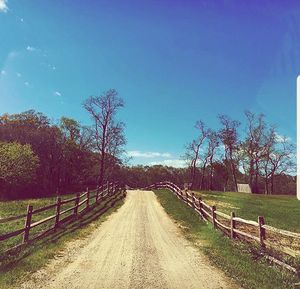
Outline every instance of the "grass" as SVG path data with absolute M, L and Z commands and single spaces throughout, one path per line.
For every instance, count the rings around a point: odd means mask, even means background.
M 43 238 L 32 243 L 16 254 L 10 255 L 5 254 L 0 256 L 0 289 L 16 288 L 34 272 L 46 265 L 47 262 L 65 248 L 67 242 L 72 240 L 86 237 L 91 233 L 106 219 L 108 215 L 117 210 L 123 203 L 123 201 L 118 201 L 114 207 L 109 208 L 110 200 L 106 201 L 109 209 L 105 211 L 105 208 L 101 205 L 99 205 L 76 220 L 72 222 L 70 221 L 63 224 L 54 232 L 50 233 Z M 2 216 L 18 214 L 23 213 L 27 205 L 28 201 L 25 201 L 17 201 L 0 203 L 0 208 Z M 34 206 L 39 207 L 54 203 L 53 202 L 53 198 L 37 199 L 29 201 Z
M 50 198 L 31 199 L 16 201 L 0 201 L 0 218 L 5 218 L 7 217 L 21 215 L 27 212 L 27 207 L 29 204 L 33 206 L 33 209 L 35 209 L 54 204 L 56 201 L 56 197 L 48 197 Z M 24 227 L 25 217 L 17 220 L 6 223 L 0 224 L 0 234 L 2 234 L 16 230 Z M 1 244 L 0 252 L 10 248 L 20 243 L 22 239 L 22 234 L 13 238 L 11 238 Z M 38 221 L 55 213 L 55 208 L 50 210 L 49 210 L 33 215 L 32 222 Z M 35 228 L 30 231 L 31 235 L 35 234 L 49 226 L 53 226 L 53 220 Z M 72 203 L 63 205 L 62 210 L 63 210 L 75 204 Z M 64 199 L 71 198 L 75 195 L 66 195 L 61 198 Z
M 56 201 L 56 197 L 49 197 L 47 198 L 42 198 L 30 199 L 15 201 L 4 201 L 0 202 L 0 218 L 4 218 L 12 216 L 22 215 L 27 212 L 27 207 L 29 204 L 33 206 L 33 210 L 50 205 L 55 204 Z M 14 231 L 20 229 L 24 227 L 25 217 L 17 220 L 8 222 L 6 223 L 0 224 L 0 234 L 2 234 Z M 18 244 L 22 241 L 22 235 L 20 235 L 1 243 L 0 253 Z M 32 223 L 55 214 L 56 208 L 53 208 L 46 211 L 36 214 L 32 215 Z M 37 234 L 54 225 L 54 220 L 45 223 L 30 230 L 30 236 L 38 235 Z M 74 206 L 74 201 L 66 204 L 61 205 L 61 211 Z M 76 194 L 67 194 L 69 195 L 60 196 L 62 200 L 74 198 Z M 62 216 L 63 218 L 72 215 L 72 210 Z M 90 205 L 95 204 L 95 198 L 90 199 Z M 81 197 L 80 202 L 84 199 Z M 80 209 L 83 207 L 81 205 Z
M 254 257 L 249 246 L 239 242 L 233 242 L 228 238 L 222 235 L 219 231 L 215 231 L 211 225 L 199 220 L 199 217 L 195 211 L 176 198 L 174 194 L 167 190 L 155 190 L 158 199 L 166 211 L 174 220 L 180 224 L 185 236 L 191 241 L 203 252 L 208 256 L 212 263 L 223 270 L 225 274 L 235 279 L 238 284 L 244 288 L 251 289 L 273 289 L 294 288 L 294 283 L 299 282 L 297 278 L 288 273 L 282 272 L 277 268 L 269 266 L 264 260 Z
M 279 228 L 296 232 L 300 232 L 300 200 L 299 202 L 295 196 L 274 196 L 258 195 L 233 192 L 207 192 L 203 191 L 201 192 L 196 192 L 197 195 L 202 197 L 204 202 L 208 203 L 210 205 L 216 205 L 217 209 L 228 214 L 233 211 L 240 217 L 251 220 L 257 220 L 258 216 L 264 216 L 266 224 Z

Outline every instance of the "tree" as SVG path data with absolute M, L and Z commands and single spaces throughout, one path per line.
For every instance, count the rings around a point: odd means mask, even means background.
M 190 177 L 191 187 L 194 188 L 195 184 L 195 180 L 197 168 L 197 163 L 200 159 L 200 149 L 204 142 L 207 136 L 208 132 L 203 121 L 200 120 L 196 122 L 195 127 L 198 130 L 199 134 L 197 138 L 193 140 L 192 141 L 192 142 L 187 144 L 186 148 L 185 159 L 189 162 L 190 170 Z
M 65 138 L 70 140 L 74 142 L 77 142 L 80 137 L 80 125 L 76 120 L 69 118 L 65 117 L 61 117 L 60 123 L 60 127 L 63 134 L 64 134 Z
M 209 178 L 209 190 L 212 190 L 213 188 L 213 159 L 215 155 L 217 149 L 219 145 L 219 136 L 216 131 L 210 130 L 209 129 L 208 138 L 209 141 L 208 146 L 208 159 L 210 171 Z
M 9 188 L 9 190 L 18 188 L 18 187 L 26 185 L 35 181 L 36 177 L 36 172 L 39 164 L 39 160 L 32 150 L 30 144 L 23 145 L 15 142 L 13 143 L 8 143 L 0 142 L 0 180 L 4 187 Z
M 100 185 L 104 184 L 106 169 L 108 164 L 107 162 L 112 159 L 107 157 L 109 155 L 115 158 L 119 158 L 123 151 L 123 147 L 126 143 L 124 132 L 124 123 L 116 120 L 116 112 L 125 105 L 123 101 L 118 95 L 117 90 L 111 89 L 99 96 L 91 96 L 83 104 L 84 107 L 90 115 L 93 121 L 93 137 L 95 142 L 96 148 L 100 155 L 100 163 L 98 183 Z
M 229 176 L 228 175 L 228 171 L 226 165 L 225 166 L 224 162 L 216 161 L 212 163 L 213 175 L 212 190 L 226 191 L 225 190 L 226 184 L 227 184 Z
M 278 175 L 278 176 L 283 175 L 287 173 L 296 173 L 292 170 L 295 166 L 295 149 L 294 145 L 289 143 L 288 138 L 279 136 L 275 131 L 274 128 L 270 128 L 268 132 L 265 136 L 265 147 L 264 154 L 261 160 L 261 174 L 264 178 L 265 182 L 265 194 L 274 194 L 274 188 L 275 176 Z
M 18 114 L 14 114 L 10 115 L 6 114 L 0 117 L 0 141 L 9 142 L 17 142 L 21 144 L 30 144 L 33 151 L 39 157 L 40 165 L 37 172 L 39 182 L 27 192 L 34 190 L 40 194 L 49 194 L 55 192 L 59 184 L 60 172 L 60 167 L 62 155 L 62 135 L 60 129 L 56 126 L 51 124 L 49 119 L 41 113 L 33 110 L 29 110 Z
M 251 188 L 252 192 L 258 193 L 259 189 L 258 182 L 260 167 L 260 162 L 269 143 L 264 143 L 265 140 L 264 135 L 267 129 L 263 114 L 256 114 L 249 111 L 245 111 L 245 115 L 247 119 L 247 133 L 246 138 L 241 147 L 242 151 L 243 157 L 242 157 L 244 170 L 246 175 L 248 172 L 248 182 Z
M 240 123 L 239 121 L 233 120 L 227 116 L 225 115 L 221 115 L 220 114 L 219 119 L 223 127 L 219 132 L 220 138 L 222 141 L 224 145 L 225 151 L 225 157 L 226 163 L 228 163 L 231 174 L 234 187 L 234 190 L 237 191 L 237 169 L 238 165 L 236 159 L 237 154 L 239 149 L 238 135 L 237 128 L 239 127 Z

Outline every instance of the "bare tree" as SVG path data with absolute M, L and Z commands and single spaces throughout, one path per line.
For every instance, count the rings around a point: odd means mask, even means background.
M 281 175 L 285 173 L 292 173 L 295 166 L 295 146 L 289 143 L 288 138 L 279 136 L 276 132 L 274 128 L 271 128 L 265 136 L 265 145 L 264 154 L 261 160 L 261 175 L 263 176 L 265 183 L 265 194 L 274 194 L 274 180 L 276 175 Z
M 194 187 L 195 183 L 195 179 L 197 168 L 197 162 L 199 161 L 200 157 L 200 149 L 204 142 L 207 136 L 207 129 L 205 128 L 205 124 L 201 120 L 196 122 L 195 127 L 199 132 L 197 139 L 195 139 L 190 143 L 186 146 L 186 148 L 185 159 L 189 162 L 190 166 L 190 175 L 191 187 Z
M 243 167 L 246 175 L 248 173 L 248 182 L 253 192 L 258 192 L 259 166 L 260 161 L 264 154 L 268 146 L 268 142 L 264 136 L 266 129 L 266 124 L 264 120 L 264 115 L 262 114 L 257 115 L 249 111 L 245 111 L 245 115 L 247 119 L 247 132 L 246 138 L 242 145 L 243 163 Z
M 200 157 L 202 165 L 201 163 L 201 174 L 200 189 L 203 190 L 205 189 L 204 183 L 205 179 L 205 174 L 207 165 L 209 161 L 210 155 L 210 151 L 208 145 L 205 153 L 203 153 L 203 157 L 202 158 Z
M 239 121 L 233 120 L 227 116 L 225 115 L 221 115 L 220 114 L 219 119 L 223 127 L 220 131 L 220 138 L 222 141 L 224 145 L 225 151 L 225 164 L 229 164 L 230 170 L 231 173 L 234 186 L 234 190 L 237 191 L 237 179 L 236 174 L 238 165 L 236 160 L 236 156 L 238 152 L 239 148 L 238 135 L 237 128 L 239 127 L 240 123 Z
M 96 148 L 100 155 L 100 166 L 98 183 L 100 186 L 104 183 L 107 162 L 120 156 L 123 151 L 123 147 L 126 142 L 124 134 L 124 123 L 117 121 L 116 116 L 117 111 L 124 106 L 123 100 L 118 95 L 117 91 L 113 89 L 110 89 L 100 96 L 91 96 L 85 101 L 83 105 L 90 115 L 94 123 L 93 130 L 93 137 L 95 142 Z
M 215 155 L 217 149 L 219 145 L 219 141 L 220 141 L 218 133 L 212 130 L 209 130 L 208 135 L 208 141 L 209 139 L 208 146 L 208 161 L 210 169 L 209 176 L 209 190 L 212 190 L 213 188 L 213 166 L 213 159 Z

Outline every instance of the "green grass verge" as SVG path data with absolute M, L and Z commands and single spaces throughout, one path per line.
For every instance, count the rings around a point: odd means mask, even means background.
M 43 238 L 34 242 L 26 247 L 17 254 L 11 255 L 4 255 L 0 256 L 0 289 L 16 288 L 34 272 L 46 265 L 47 262 L 57 254 L 64 249 L 68 241 L 84 238 L 94 231 L 102 222 L 106 220 L 107 216 L 118 209 L 123 204 L 123 200 L 116 202 L 113 208 L 108 209 L 103 215 L 101 210 L 102 206 L 96 207 L 78 219 L 72 222 L 71 221 L 61 225 L 55 232 L 49 234 Z M 6 202 L 6 206 L 10 206 L 15 215 L 18 211 L 23 211 L 24 206 L 23 201 L 19 202 Z M 35 201 L 41 206 L 51 204 L 53 200 L 49 199 L 40 199 Z
M 3 218 L 13 216 L 22 215 L 27 212 L 27 206 L 32 205 L 34 210 L 43 207 L 50 205 L 55 204 L 56 200 L 56 197 L 50 197 L 46 198 L 42 198 L 30 199 L 15 201 L 0 201 L 0 218 Z M 6 223 L 0 224 L 0 234 L 2 234 L 14 231 L 23 228 L 25 222 L 25 218 L 24 218 Z M 22 235 L 20 235 L 15 237 L 11 238 L 4 242 L 1 242 L 0 253 L 22 242 Z M 33 236 L 38 234 L 50 227 L 53 227 L 55 219 L 54 219 L 30 230 L 30 235 Z M 56 208 L 51 209 L 37 214 L 32 215 L 32 223 L 40 220 L 55 214 Z M 74 206 L 74 201 L 66 204 L 61 205 L 61 211 L 69 208 Z M 74 198 L 76 194 L 70 194 L 68 195 L 61 196 L 62 200 Z M 65 217 L 72 215 L 72 210 L 62 216 Z M 95 198 L 91 198 L 90 205 L 93 205 L 95 202 Z M 81 197 L 80 201 L 81 201 L 86 197 Z M 80 207 L 81 210 L 85 205 L 85 204 Z
M 294 288 L 294 284 L 300 280 L 289 273 L 282 272 L 277 268 L 270 266 L 263 260 L 254 257 L 250 247 L 240 242 L 234 242 L 228 238 L 222 235 L 222 233 L 213 229 L 211 225 L 199 220 L 199 217 L 194 210 L 189 207 L 177 198 L 174 194 L 167 190 L 155 190 L 158 199 L 166 211 L 176 222 L 180 223 L 185 236 L 191 241 L 203 252 L 208 256 L 212 263 L 223 270 L 225 274 L 235 279 L 238 284 L 244 288 L 251 289 L 273 289 Z
M 228 214 L 233 211 L 240 217 L 252 220 L 257 220 L 258 216 L 264 216 L 266 224 L 279 228 L 296 232 L 300 232 L 300 201 L 298 201 L 296 197 L 290 196 L 279 196 L 261 195 L 231 192 L 209 192 L 204 191 L 200 192 L 196 192 L 197 195 L 202 197 L 204 202 L 208 203 L 210 205 L 216 205 L 217 209 Z

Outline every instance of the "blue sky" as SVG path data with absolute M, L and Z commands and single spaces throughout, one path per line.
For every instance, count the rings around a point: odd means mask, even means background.
M 97 95 L 110 88 L 115 88 L 125 100 L 126 105 L 119 116 L 126 124 L 127 149 L 133 157 L 132 164 L 162 163 L 180 165 L 180 157 L 184 152 L 184 145 L 194 137 L 196 132 L 193 127 L 196 120 L 201 119 L 210 127 L 218 128 L 217 114 L 225 113 L 244 123 L 243 110 L 247 109 L 265 114 L 268 121 L 278 125 L 278 133 L 287 136 L 296 142 L 296 78 L 300 73 L 300 1 L 175 1 L 66 1 L 0 0 L 0 113 L 14 113 L 33 108 L 44 113 L 55 120 L 59 119 L 62 115 L 75 118 L 85 125 L 90 123 L 89 117 L 82 107 L 83 100 L 91 95 Z

